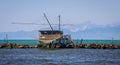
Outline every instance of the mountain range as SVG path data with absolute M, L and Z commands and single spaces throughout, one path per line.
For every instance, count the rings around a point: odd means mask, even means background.
M 120 38 L 120 32 L 119 28 L 120 30 L 120 25 L 114 25 L 108 26 L 110 25 L 102 26 L 104 25 L 100 26 L 102 25 L 88 24 L 89 25 L 84 24 L 86 25 L 82 24 L 80 25 L 66 26 L 62 27 L 62 31 L 64 31 L 64 34 L 71 35 L 72 39 L 82 39 L 80 38 L 85 39 L 100 39 L 100 40 L 104 39 L 102 40 L 106 39 L 111 40 L 113 38 L 117 40 L 119 40 Z M 14 39 L 12 40 L 17 39 L 24 39 L 22 40 L 27 39 L 36 39 L 31 36 L 34 36 L 38 38 L 40 34 L 39 34 L 38 30 L 27 31 L 21 30 L 23 31 L 9 32 L 0 32 L 0 38 L 1 40 L 4 39 L 6 34 L 7 34 L 9 39 Z M 59 29 L 57 28 L 59 27 L 55 26 L 52 28 Z M 48 28 L 44 28 L 49 30 L 51 29 Z

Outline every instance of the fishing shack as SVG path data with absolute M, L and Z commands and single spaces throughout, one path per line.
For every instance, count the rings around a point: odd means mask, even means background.
M 47 44 L 52 42 L 53 44 L 53 41 L 58 42 L 58 40 L 60 40 L 63 36 L 63 31 L 55 30 L 42 30 L 38 31 L 40 32 L 40 38 L 39 36 L 40 43 L 44 43 Z
M 71 36 L 69 35 L 63 35 L 63 31 L 57 30 L 39 30 L 40 34 L 39 39 L 41 44 L 42 43 L 46 44 L 53 43 L 51 44 L 60 43 L 66 44 L 71 42 Z

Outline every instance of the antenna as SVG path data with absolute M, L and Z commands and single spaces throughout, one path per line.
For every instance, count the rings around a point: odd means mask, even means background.
M 53 29 L 45 13 L 44 12 L 44 17 L 45 17 L 47 21 L 50 26 L 50 27 L 52 30 L 53 32 Z
M 8 35 L 6 33 L 6 40 L 5 38 L 7 44 L 8 42 Z
M 113 40 L 114 42 L 114 37 L 112 37 L 112 43 L 114 43 Z
M 61 30 L 60 25 L 60 15 L 58 16 L 59 20 L 59 32 Z

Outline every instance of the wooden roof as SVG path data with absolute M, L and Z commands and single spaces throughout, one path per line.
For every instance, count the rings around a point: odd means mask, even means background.
M 55 30 L 40 30 L 38 31 L 42 34 L 63 34 L 63 31 Z

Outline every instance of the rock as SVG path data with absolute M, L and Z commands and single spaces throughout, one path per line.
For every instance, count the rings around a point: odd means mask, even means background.
M 23 45 L 24 48 L 30 48 L 30 46 L 28 45 Z
M 85 44 L 79 44 L 79 48 L 85 48 Z
M 76 48 L 79 48 L 79 44 L 76 44 Z
M 48 44 L 46 44 L 46 48 L 50 48 L 50 45 Z
M 96 48 L 99 49 L 101 48 L 101 45 L 100 44 L 96 44 Z
M 2 45 L 0 43 L 0 48 L 2 48 Z
M 110 44 L 109 47 L 109 49 L 115 49 L 115 46 L 112 44 Z
M 55 44 L 51 44 L 51 48 L 55 48 L 57 46 Z
M 0 44 L 0 48 L 5 48 L 5 44 Z
M 43 47 L 43 44 L 38 44 L 34 47 L 36 48 L 40 48 Z
M 12 48 L 12 44 L 8 43 L 9 44 L 5 44 L 4 47 L 7 48 Z
M 61 48 L 61 44 L 59 44 L 61 43 L 57 44 L 56 43 L 55 48 Z
M 16 48 L 25 48 L 23 47 L 25 46 L 21 45 Z
M 120 49 L 120 45 L 115 45 L 115 49 Z
M 66 45 L 66 48 L 72 48 L 74 47 L 70 44 Z
M 94 44 L 96 43 L 90 44 L 69 44 L 71 43 L 67 44 L 58 43 L 54 44 L 39 44 L 35 46 L 26 45 L 20 44 L 13 44 L 9 43 L 7 44 L 0 44 L 0 48 L 83 48 L 96 49 L 120 49 L 120 45 L 108 44 Z

